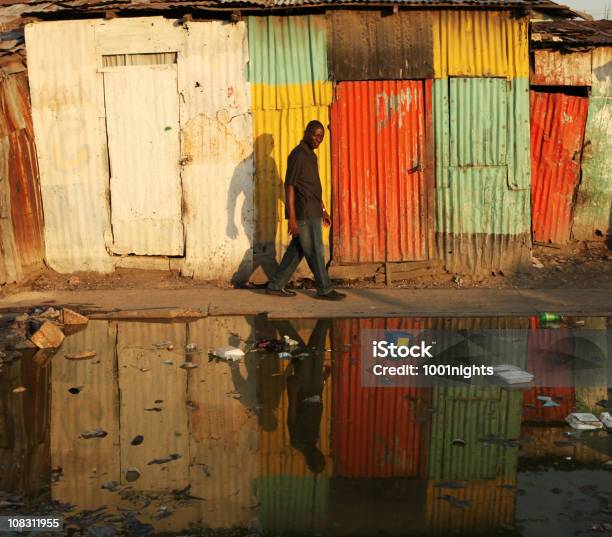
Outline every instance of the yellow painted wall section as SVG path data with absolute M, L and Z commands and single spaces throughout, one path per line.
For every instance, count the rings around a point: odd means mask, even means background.
M 450 76 L 503 77 L 511 79 L 529 76 L 528 33 L 528 19 L 513 19 L 511 12 L 459 11 L 440 11 L 434 15 L 433 29 L 434 49 L 434 66 L 435 78 L 445 78 Z
M 254 191 L 255 195 L 255 243 L 260 249 L 265 245 L 267 253 L 273 244 L 276 249 L 276 258 L 280 259 L 291 239 L 287 231 L 287 222 L 284 217 L 284 182 L 288 155 L 302 138 L 305 126 L 310 120 L 317 119 L 327 126 L 329 122 L 328 105 L 315 107 L 291 108 L 276 110 L 253 110 L 254 136 L 254 147 L 256 167 Z M 326 207 L 330 212 L 331 184 L 331 166 L 330 133 L 326 128 L 325 139 L 317 151 L 321 181 L 323 189 L 323 197 Z M 324 243 L 327 249 L 329 245 L 329 229 L 324 229 Z
M 252 83 L 252 101 L 254 110 L 262 109 L 269 110 L 273 110 L 293 108 L 312 107 L 323 104 L 331 104 L 333 90 L 331 82 L 325 81 L 314 81 L 306 84 L 286 84 L 278 85 L 263 83 Z

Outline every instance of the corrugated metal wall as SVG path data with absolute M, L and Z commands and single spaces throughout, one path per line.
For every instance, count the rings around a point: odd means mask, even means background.
M 366 81 L 360 82 L 341 82 L 337 87 L 332 112 L 333 135 L 332 139 L 333 183 L 334 261 L 349 263 L 389 261 L 404 261 L 426 259 L 433 253 L 433 214 L 430 205 L 433 201 L 433 174 L 431 126 L 431 81 Z
M 592 55 L 591 51 L 585 52 L 574 52 L 570 53 L 550 50 L 535 50 L 533 54 L 534 58 L 533 72 L 530 75 L 531 85 L 550 86 L 591 86 L 592 78 Z
M 541 242 L 563 244 L 567 243 L 570 237 L 574 199 L 580 177 L 580 164 L 588 107 L 588 98 L 567 95 L 560 93 L 550 93 L 531 91 L 532 196 L 532 230 L 534 240 Z
M 252 255 L 252 125 L 250 111 L 250 89 L 242 74 L 248 58 L 246 23 L 226 24 L 220 21 L 193 23 L 181 26 L 159 17 L 104 21 L 72 21 L 36 23 L 27 26 L 26 35 L 45 221 L 47 259 L 51 267 L 61 272 L 80 270 L 112 271 L 116 259 L 108 254 L 113 245 L 106 136 L 103 70 L 122 67 L 104 67 L 103 55 L 155 53 L 177 53 L 178 75 L 177 99 L 180 103 L 182 204 L 186 256 L 182 268 L 183 273 L 202 278 L 229 278 L 239 269 L 249 272 Z M 207 55 L 225 58 L 222 62 L 206 62 Z M 153 257 L 143 257 L 143 266 L 149 259 L 154 267 Z M 155 235 L 154 225 L 146 230 Z
M 610 169 L 612 169 L 612 47 L 602 47 L 592 51 L 592 85 L 585 136 L 585 142 L 582 164 L 582 177 L 577 196 L 572 232 L 573 238 L 581 240 L 591 240 L 601 238 L 612 232 L 612 182 L 610 178 Z
M 527 265 L 530 246 L 530 207 L 529 110 L 528 89 L 529 85 L 528 24 L 527 19 L 516 19 L 509 12 L 441 11 L 434 18 L 434 60 L 436 80 L 434 84 L 434 128 L 436 140 L 436 212 L 435 224 L 438 252 L 449 270 L 475 272 L 505 269 L 515 270 Z
M 21 73 L 5 77 L 0 84 L 0 176 L 4 180 L 0 180 L 0 285 L 18 281 L 26 274 L 43 265 L 44 250 L 42 206 L 39 185 L 38 167 L 37 167 L 27 74 Z
M 299 17 L 249 17 L 249 65 L 248 74 L 251 85 L 255 149 L 255 212 L 256 216 L 255 245 L 256 251 L 273 255 L 279 259 L 290 240 L 284 215 L 284 183 L 287 159 L 290 152 L 301 140 L 305 126 L 310 120 L 317 119 L 327 127 L 329 123 L 329 107 L 332 95 L 332 87 L 328 79 L 327 52 L 327 33 L 325 16 L 303 16 Z M 324 201 L 329 211 L 331 190 L 329 130 L 317 152 Z M 324 244 L 329 245 L 329 231 L 324 229 Z

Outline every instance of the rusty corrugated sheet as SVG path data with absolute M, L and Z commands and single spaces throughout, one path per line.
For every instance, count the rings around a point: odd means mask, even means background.
M 601 47 L 593 51 L 593 76 L 585 138 L 582 165 L 582 177 L 577 196 L 572 234 L 575 239 L 584 240 L 596 240 L 612 234 L 612 181 L 609 180 L 612 163 L 612 47 Z
M 333 365 L 333 388 L 332 449 L 335 465 L 335 475 L 348 478 L 413 477 L 424 477 L 426 471 L 427 445 L 429 433 L 429 421 L 421 418 L 429 405 L 431 390 L 413 387 L 400 388 L 382 387 L 363 387 L 361 381 L 362 368 L 359 353 L 360 340 L 359 333 L 365 329 L 406 329 L 415 328 L 421 323 L 411 320 L 362 320 L 339 320 L 333 324 L 333 347 L 336 351 Z
M 428 79 L 434 77 L 433 60 L 432 18 L 429 12 L 400 12 L 391 16 L 385 15 L 379 11 L 347 11 L 328 12 L 328 54 L 330 78 L 335 81 L 414 79 Z
M 574 52 L 570 54 L 562 53 L 558 51 L 536 50 L 534 53 L 534 68 L 531 74 L 530 79 L 531 85 L 558 86 L 591 86 L 591 52 Z
M 432 480 L 428 481 L 427 496 L 427 524 L 429 532 L 438 536 L 447 535 L 492 535 L 514 525 L 514 518 L 516 498 L 516 475 L 507 479 L 499 478 L 487 480 L 467 481 L 462 488 L 449 488 L 439 487 L 442 483 Z M 471 502 L 469 507 L 462 509 L 457 507 L 446 497 L 451 496 L 458 502 L 465 501 Z
M 2 219 L 0 237 L 0 248 L 3 254 L 3 260 L 0 264 L 0 284 L 17 280 L 24 274 L 42 265 L 44 255 L 42 210 L 30 107 L 27 75 L 23 73 L 5 78 L 0 85 L 0 136 L 3 150 L 0 159 L 3 168 L 4 186 L 4 194 L 0 209 Z
M 531 91 L 532 210 L 532 230 L 534 240 L 539 242 L 565 244 L 569 241 L 574 199 L 580 176 L 580 164 L 588 107 L 588 98 L 567 95 L 560 93 L 550 93 Z
M 431 124 L 431 81 L 374 81 L 370 82 L 343 82 L 338 85 L 332 110 L 333 178 L 334 259 L 339 262 L 403 261 L 425 259 L 431 255 L 432 233 L 431 220 L 433 216 L 430 205 L 432 199 L 433 175 Z
M 513 13 L 505 11 L 475 11 L 442 10 L 435 12 L 433 27 L 435 79 L 453 76 L 522 78 L 529 78 L 528 34 L 528 18 L 515 18 Z
M 574 50 L 582 50 L 598 46 L 612 46 L 612 20 L 563 20 L 543 21 L 533 20 L 531 38 L 533 48 L 540 48 Z
M 450 270 L 472 272 L 502 270 L 516 270 L 528 265 L 530 242 L 530 168 L 529 103 L 528 78 L 509 80 L 498 78 L 451 78 L 434 81 L 434 107 L 436 150 L 436 204 L 435 225 L 439 255 Z

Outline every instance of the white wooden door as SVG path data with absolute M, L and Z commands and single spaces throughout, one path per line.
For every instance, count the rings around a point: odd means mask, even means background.
M 180 173 L 179 105 L 177 87 L 177 64 L 133 65 L 113 68 L 104 72 L 104 83 L 107 133 L 110 164 L 111 219 L 113 234 L 112 251 L 117 254 L 160 255 L 180 256 L 184 254 L 184 240 L 182 220 L 182 193 Z

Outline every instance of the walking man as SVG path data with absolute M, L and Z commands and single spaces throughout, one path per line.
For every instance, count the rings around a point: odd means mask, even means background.
M 326 300 L 340 300 L 347 296 L 334 290 L 325 265 L 322 234 L 322 225 L 331 226 L 331 219 L 324 206 L 322 198 L 322 188 L 318 168 L 318 160 L 314 151 L 322 143 L 324 136 L 324 128 L 321 122 L 314 120 L 307 124 L 302 141 L 293 149 L 288 158 L 285 186 L 285 216 L 288 221 L 288 229 L 292 239 L 276 273 L 268 285 L 267 294 L 284 297 L 296 296 L 295 292 L 284 289 L 304 256 L 315 278 L 317 290 L 315 297 Z

